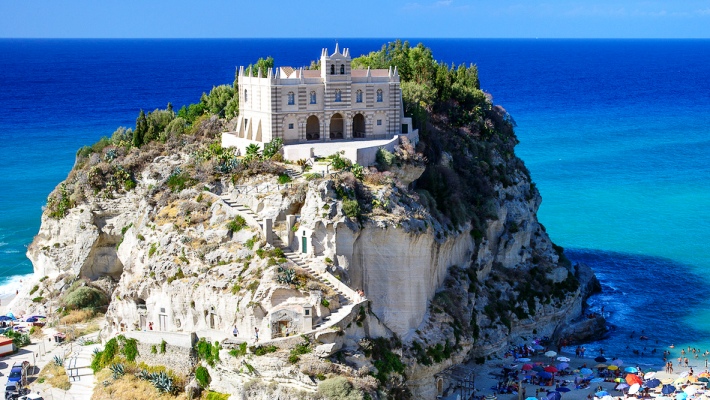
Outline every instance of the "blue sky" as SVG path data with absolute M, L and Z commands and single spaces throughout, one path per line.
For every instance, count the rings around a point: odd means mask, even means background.
M 360 37 L 393 38 L 397 37 L 578 38 L 710 38 L 710 0 L 689 0 L 627 1 L 595 0 L 579 1 L 565 0 L 531 1 L 509 0 L 420 0 L 386 1 L 381 0 L 315 1 L 175 0 L 171 1 L 157 0 L 0 0 L 0 37 L 7 38 L 198 38 L 307 37 L 337 38 Z

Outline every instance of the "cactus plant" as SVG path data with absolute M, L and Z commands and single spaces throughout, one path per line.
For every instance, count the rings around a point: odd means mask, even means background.
M 56 366 L 60 366 L 60 367 L 64 365 L 64 359 L 57 355 L 55 355 L 53 359 L 53 361 Z
M 121 363 L 114 363 L 116 364 L 111 364 L 109 368 L 112 372 L 112 375 L 114 379 L 118 379 L 124 375 L 125 373 L 125 368 L 123 364 Z

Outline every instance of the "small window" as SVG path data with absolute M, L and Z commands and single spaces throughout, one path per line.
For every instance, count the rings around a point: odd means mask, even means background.
M 340 69 L 340 73 L 341 75 L 345 74 L 345 68 L 343 64 L 341 64 Z
M 293 123 L 289 123 L 288 125 L 288 129 L 292 130 L 293 128 L 294 130 L 294 125 Z
M 310 104 L 317 104 L 317 100 L 316 93 L 315 91 L 311 91 L 310 94 Z
M 362 103 L 362 90 L 357 90 L 356 95 L 356 102 L 358 103 Z
M 379 102 L 383 102 L 383 93 L 382 89 L 378 89 L 377 92 L 377 96 L 376 101 Z
M 288 105 L 294 105 L 295 103 L 295 97 L 294 92 L 289 92 L 288 95 Z
M 247 102 L 248 100 L 248 93 L 246 88 L 244 91 L 244 101 Z
M 331 65 L 331 75 L 335 75 L 335 66 L 333 65 Z
M 339 89 L 338 88 L 335 92 L 335 102 L 341 102 L 341 90 Z
M 309 316 L 310 315 L 310 311 L 309 309 L 305 309 L 305 316 Z
M 380 119 L 377 120 L 377 125 L 380 126 L 382 125 L 382 120 Z

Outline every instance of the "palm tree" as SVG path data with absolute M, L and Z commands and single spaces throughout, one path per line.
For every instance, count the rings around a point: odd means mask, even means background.
M 252 159 L 260 157 L 261 153 L 261 149 L 258 144 L 251 143 L 253 144 L 248 145 L 245 150 L 246 153 L 245 158 L 247 160 L 252 160 Z

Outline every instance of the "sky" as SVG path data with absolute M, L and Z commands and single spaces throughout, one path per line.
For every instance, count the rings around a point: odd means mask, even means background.
M 213 0 L 0 0 L 0 38 L 288 38 L 386 38 L 401 37 L 436 38 L 710 38 L 710 0 L 667 0 L 647 1 L 625 0 L 564 0 L 532 1 L 510 0 L 359 0 L 352 1 Z

